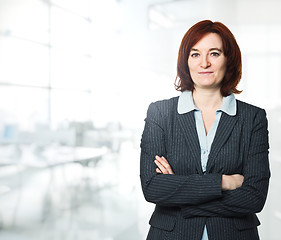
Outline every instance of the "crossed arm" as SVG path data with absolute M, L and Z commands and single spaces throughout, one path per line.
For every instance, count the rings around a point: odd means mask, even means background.
M 224 175 L 223 173 L 222 178 L 221 187 L 222 191 L 233 190 L 238 188 L 241 187 L 244 179 L 244 176 L 239 174 L 228 175 Z M 174 174 L 174 173 L 170 165 L 164 156 L 160 157 L 157 154 L 155 157 L 155 164 L 157 165 L 156 172 L 161 174 Z
M 184 176 L 175 174 L 167 159 L 161 156 L 166 156 L 165 142 L 164 137 L 164 123 L 156 106 L 151 105 L 148 111 L 146 122 L 141 145 L 141 178 L 144 195 L 147 201 L 164 206 L 179 206 L 184 217 L 203 216 L 242 216 L 249 213 L 255 213 L 261 211 L 264 205 L 267 193 L 270 174 L 268 163 L 268 141 L 267 122 L 264 111 L 260 110 L 257 114 L 251 134 L 251 144 L 248 151 L 248 157 L 245 163 L 243 174 L 225 175 L 214 173 L 204 174 L 206 175 L 195 174 Z

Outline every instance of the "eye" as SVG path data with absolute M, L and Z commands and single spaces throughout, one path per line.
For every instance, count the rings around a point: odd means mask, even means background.
M 218 52 L 211 52 L 210 55 L 216 57 L 220 56 L 220 53 Z
M 192 53 L 190 56 L 194 58 L 194 57 L 198 57 L 199 55 L 199 53 Z

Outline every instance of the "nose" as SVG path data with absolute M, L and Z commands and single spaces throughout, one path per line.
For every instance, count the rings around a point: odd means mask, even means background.
M 210 67 L 211 64 L 208 58 L 208 56 L 202 56 L 201 62 L 201 66 L 202 68 L 206 68 Z

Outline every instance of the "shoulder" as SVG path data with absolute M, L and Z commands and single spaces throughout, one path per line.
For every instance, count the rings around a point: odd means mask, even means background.
M 148 112 L 152 110 L 155 111 L 159 112 L 162 115 L 168 115 L 172 112 L 177 110 L 177 107 L 179 96 L 175 97 L 173 97 L 169 99 L 160 100 L 153 102 L 149 105 Z
M 266 113 L 264 109 L 254 105 L 244 102 L 240 100 L 236 100 L 237 104 L 237 112 L 238 116 L 244 120 L 249 119 L 257 120 L 266 119 Z
M 264 111 L 265 110 L 257 106 L 244 102 L 240 100 L 236 100 L 237 104 L 237 111 L 243 113 L 256 113 L 260 111 Z

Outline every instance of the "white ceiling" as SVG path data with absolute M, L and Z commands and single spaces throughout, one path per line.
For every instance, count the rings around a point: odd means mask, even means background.
M 169 1 L 151 0 L 148 7 L 149 19 L 149 24 L 152 29 L 163 28 L 170 28 L 185 25 L 198 20 L 207 19 L 216 20 L 228 23 L 229 24 L 281 24 L 281 18 L 280 14 L 281 6 L 281 1 L 277 0 L 271 0 L 267 1 L 263 0 L 187 0 Z

